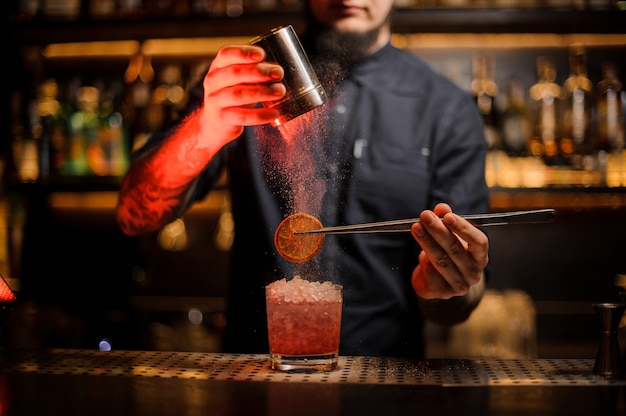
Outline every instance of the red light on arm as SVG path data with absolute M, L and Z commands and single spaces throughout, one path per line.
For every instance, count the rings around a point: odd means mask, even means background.
M 16 300 L 16 297 L 13 292 L 3 278 L 0 275 L 0 302 L 10 302 Z

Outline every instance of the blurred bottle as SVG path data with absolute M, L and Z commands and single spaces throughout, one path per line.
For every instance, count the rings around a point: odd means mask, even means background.
M 68 125 L 68 133 L 65 159 L 63 164 L 60 168 L 59 174 L 65 176 L 88 176 L 94 173 L 90 165 L 90 158 L 93 165 L 93 155 L 91 152 L 94 144 L 98 139 L 100 118 L 98 112 L 100 91 L 95 87 L 91 86 L 82 86 L 76 92 L 76 110 L 69 116 Z
M 151 114 L 151 117 L 160 119 L 160 125 L 151 126 L 152 129 L 159 129 L 170 126 L 178 117 L 179 111 L 184 105 L 186 98 L 186 92 L 183 86 L 182 71 L 180 65 L 168 64 L 159 73 L 159 83 L 153 91 L 152 94 L 150 113 L 162 113 L 160 114 Z
M 80 17 L 81 11 L 81 0 L 44 0 L 42 4 L 42 11 L 43 19 L 53 21 L 71 21 L 76 20 Z
M 446 8 L 468 8 L 473 6 L 471 1 L 469 0 L 436 0 L 436 5 L 437 7 Z
M 183 85 L 181 66 L 172 64 L 164 66 L 159 72 L 158 83 L 151 92 L 149 83 L 155 75 L 148 56 L 143 56 L 142 70 L 137 77 L 130 76 L 137 70 L 130 71 L 130 65 L 127 74 L 126 81 L 131 83 L 127 85 L 131 93 L 131 103 L 135 116 L 133 123 L 134 127 L 132 148 L 136 149 L 143 144 L 151 133 L 171 126 L 174 121 L 178 119 L 180 109 L 185 105 L 187 93 Z
M 129 132 L 131 143 L 131 150 L 142 146 L 145 142 L 152 131 L 154 131 L 148 124 L 148 111 L 151 94 L 151 84 L 154 78 L 154 70 L 152 65 L 150 56 L 139 52 L 130 58 L 129 64 L 125 72 L 124 78 L 125 86 L 125 101 L 128 126 L 132 126 Z
M 116 17 L 120 19 L 129 20 L 140 19 L 145 16 L 142 0 L 118 0 L 117 3 L 118 4 L 117 8 Z
M 523 85 L 519 78 L 512 78 L 507 85 L 506 100 L 506 104 L 501 116 L 501 129 L 503 147 L 509 156 L 516 157 L 528 155 L 527 145 L 532 135 L 532 124 Z
M 421 1 L 419 0 L 394 0 L 394 7 L 397 9 L 405 9 L 418 8 L 423 6 Z M 268 0 L 262 0 L 259 2 L 264 2 Z
M 589 6 L 588 9 L 593 10 L 618 10 L 617 3 L 617 1 L 613 0 L 586 0 Z
M 622 150 L 624 147 L 624 121 L 622 118 L 622 107 L 621 103 L 622 85 L 621 81 L 617 78 L 617 68 L 615 62 L 603 62 L 603 78 L 597 85 L 596 91 L 597 127 L 596 150 L 610 152 L 616 149 Z
M 191 13 L 197 15 L 222 16 L 226 14 L 226 0 L 191 0 Z
M 25 22 L 29 22 L 37 20 L 41 17 L 41 12 L 43 0 L 19 0 L 18 3 L 16 12 L 14 17 L 15 21 L 21 23 Z
M 125 122 L 125 112 L 123 106 L 121 81 L 114 81 L 101 93 L 99 132 L 98 142 L 93 144 L 92 152 L 94 155 L 91 159 L 93 169 L 97 175 L 106 176 L 120 176 L 124 174 L 128 166 L 129 159 L 128 158 L 127 130 Z
M 493 78 L 494 68 L 494 62 L 491 57 L 481 52 L 473 53 L 472 68 L 472 79 L 470 89 L 483 120 L 485 132 L 485 136 L 488 144 L 489 150 L 497 150 L 502 148 L 501 139 L 499 129 L 499 119 L 497 109 L 495 103 L 495 99 L 498 93 L 498 88 Z
M 66 132 L 64 116 L 62 111 L 62 107 L 58 99 L 59 88 L 56 79 L 48 79 L 39 87 L 38 110 L 40 128 L 39 147 L 39 180 L 43 183 L 47 183 L 55 179 L 59 168 L 63 160 L 63 150 L 66 138 Z
M 24 92 L 19 89 L 15 89 L 10 95 L 8 101 L 10 122 L 9 133 L 11 140 L 9 148 L 7 150 L 6 160 L 2 167 L 2 181 L 0 185 L 4 191 L 5 184 L 12 184 L 20 180 L 19 173 L 19 169 L 21 161 L 21 156 L 22 144 L 24 139 L 25 129 L 23 117 L 24 110 L 23 106 L 24 98 Z
M 188 15 L 191 7 L 187 0 L 143 0 L 142 7 L 145 17 L 184 17 Z
M 48 128 L 44 128 L 46 120 L 43 116 L 42 111 L 47 111 L 42 104 L 42 90 L 45 90 L 45 84 L 39 87 L 38 96 L 30 100 L 27 106 L 27 129 L 23 130 L 20 135 L 15 137 L 15 144 L 19 147 L 14 149 L 18 150 L 17 160 L 19 160 L 19 177 L 22 182 L 34 182 L 49 183 L 51 171 L 50 166 L 51 161 L 50 140 L 50 133 Z
M 530 87 L 530 96 L 533 107 L 532 111 L 533 117 L 533 134 L 528 145 L 529 155 L 540 158 L 548 165 L 555 165 L 559 164 L 558 128 L 557 119 L 559 103 L 559 97 L 561 93 L 561 89 L 559 85 L 555 83 L 556 75 L 556 69 L 553 62 L 550 58 L 541 56 L 537 58 L 537 67 L 538 81 Z
M 116 18 L 117 8 L 117 0 L 90 0 L 88 7 L 88 18 L 95 20 L 108 20 Z
M 539 3 L 541 7 L 547 7 L 548 9 L 563 10 L 570 10 L 572 6 L 572 0 L 538 0 L 538 4 Z
M 242 15 L 244 11 L 244 1 L 242 0 L 226 0 L 226 15 L 229 17 L 238 17 Z
M 492 5 L 494 8 L 505 9 L 515 9 L 522 8 L 528 5 L 524 3 L 529 1 L 527 0 L 492 0 Z
M 593 84 L 587 76 L 586 49 L 581 45 L 573 45 L 570 49 L 570 73 L 564 84 L 564 92 L 565 106 L 563 115 L 564 133 L 561 139 L 560 151 L 565 159 L 570 160 L 571 165 L 578 169 L 594 170 L 593 152 L 594 142 L 592 123 Z
M 281 0 L 277 6 L 278 9 L 282 11 L 301 11 L 304 9 L 304 5 L 305 1 L 301 0 Z
M 572 0 L 572 5 L 574 9 L 581 10 L 589 10 L 590 8 L 590 1 L 592 0 Z M 604 1 L 606 0 L 601 0 Z
M 11 176 L 9 179 L 12 183 L 14 179 L 21 182 L 35 182 L 39 176 L 39 168 L 37 143 L 33 133 L 34 128 L 38 125 L 38 116 L 36 107 L 33 100 L 29 101 L 25 100 L 21 91 L 15 91 L 12 95 L 10 100 L 11 128 L 12 141 L 11 146 L 10 170 Z

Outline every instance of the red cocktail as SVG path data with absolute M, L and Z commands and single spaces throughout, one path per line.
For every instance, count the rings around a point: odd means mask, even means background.
M 311 282 L 296 276 L 291 280 L 282 279 L 272 283 L 266 287 L 266 302 L 271 368 L 284 371 L 331 371 L 337 367 L 342 311 L 342 286 L 327 282 Z

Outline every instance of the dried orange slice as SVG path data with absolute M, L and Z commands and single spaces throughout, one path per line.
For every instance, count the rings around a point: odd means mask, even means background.
M 323 225 L 317 218 L 309 214 L 301 213 L 297 213 L 287 217 L 280 223 L 275 232 L 274 241 L 277 251 L 282 257 L 291 262 L 298 263 L 309 261 L 318 254 L 322 247 L 325 236 L 324 234 L 295 234 L 295 232 L 322 229 Z

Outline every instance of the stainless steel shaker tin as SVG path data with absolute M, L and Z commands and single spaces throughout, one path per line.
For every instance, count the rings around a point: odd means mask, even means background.
M 285 97 L 281 100 L 264 104 L 268 107 L 279 109 L 281 115 L 272 122 L 273 126 L 278 126 L 311 110 L 327 102 L 327 96 L 313 69 L 307 56 L 292 26 L 288 25 L 275 28 L 265 34 L 252 39 L 250 43 L 262 47 L 266 53 L 266 61 L 276 63 L 282 66 L 285 72 L 283 80 L 287 90 Z

